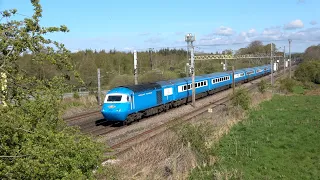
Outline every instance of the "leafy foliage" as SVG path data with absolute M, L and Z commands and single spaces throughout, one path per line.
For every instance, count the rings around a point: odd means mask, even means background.
M 320 61 L 316 61 L 313 60 L 309 61 L 305 61 L 298 66 L 295 72 L 295 77 L 299 80 L 303 82 L 312 82 L 318 84 L 320 84 Z
M 80 98 L 80 96 L 78 92 L 79 91 L 77 91 L 73 93 L 73 98 L 78 99 Z
M 110 81 L 109 86 L 109 88 L 111 88 L 122 85 L 133 85 L 134 83 L 134 76 L 132 75 L 117 75 Z
M 155 71 L 151 71 L 149 72 L 148 72 L 140 76 L 142 77 L 139 78 L 139 82 L 142 83 L 154 82 L 164 80 L 175 79 L 180 77 L 174 72 L 169 71 L 161 72 Z
M 245 110 L 248 110 L 250 106 L 251 100 L 251 98 L 249 94 L 248 90 L 244 89 L 245 88 L 240 88 L 235 91 L 235 95 L 234 93 L 231 98 L 232 98 L 232 102 L 233 106 L 239 106 Z
M 267 87 L 267 83 L 263 78 L 258 84 L 258 89 L 260 93 L 262 93 L 266 92 Z
M 70 61 L 70 51 L 65 48 L 63 44 L 44 38 L 44 34 L 58 32 L 68 32 L 67 26 L 53 27 L 41 27 L 39 23 L 42 14 L 42 10 L 39 0 L 31 0 L 34 10 L 33 16 L 20 21 L 13 20 L 9 21 L 12 16 L 17 13 L 17 10 L 11 10 L 2 12 L 2 19 L 9 19 L 5 22 L 1 22 L 0 27 L 0 69 L 1 73 L 6 75 L 7 79 L 1 78 L 1 98 L 8 106 L 0 106 L 0 179 L 89 179 L 94 176 L 93 172 L 100 164 L 103 152 L 105 147 L 101 144 L 82 134 L 77 129 L 69 127 L 65 124 L 61 118 L 61 103 L 62 93 L 71 88 L 67 85 L 69 80 L 74 79 L 80 80 Z M 55 70 L 50 76 L 43 76 L 38 74 L 25 71 L 23 67 L 19 66 L 19 62 L 22 54 L 27 54 L 26 57 L 40 68 L 43 64 Z M 3 88 L 6 84 L 8 88 Z
M 294 79 L 287 78 L 283 78 L 285 79 L 281 79 L 280 82 L 280 87 L 279 87 L 281 91 L 290 92 L 291 94 L 294 90 L 294 86 L 296 85 L 296 83 Z
M 195 153 L 196 153 L 199 163 L 204 163 L 208 164 L 209 162 L 209 157 L 210 147 L 206 147 L 206 137 L 208 137 L 213 131 L 212 127 L 205 124 L 195 125 L 189 123 L 175 129 L 179 138 L 186 146 L 190 146 Z
M 319 45 L 313 46 L 311 46 L 306 49 L 304 54 L 303 55 L 303 59 L 306 61 L 319 60 L 320 54 L 320 43 Z
M 271 44 L 263 45 L 264 44 L 260 41 L 252 41 L 248 46 L 244 48 L 240 48 L 237 53 L 238 54 L 270 54 L 271 52 Z M 272 44 L 273 52 L 274 52 L 278 55 L 284 56 L 283 55 L 283 53 L 277 51 L 276 45 L 274 44 Z

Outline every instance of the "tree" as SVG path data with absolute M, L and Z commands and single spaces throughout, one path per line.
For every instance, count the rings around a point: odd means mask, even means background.
M 61 95 L 65 90 L 72 88 L 66 84 L 72 78 L 77 78 L 78 74 L 74 71 L 70 61 L 70 51 L 65 48 L 63 44 L 44 38 L 44 34 L 58 32 L 68 32 L 67 26 L 53 27 L 41 27 L 39 22 L 42 15 L 42 10 L 39 0 L 31 0 L 34 10 L 33 17 L 18 21 L 9 19 L 17 13 L 16 9 L 1 12 L 2 20 L 8 20 L 0 23 L 0 73 L 8 78 L 1 77 L 1 87 L 7 86 L 7 88 L 1 88 L 1 99 L 7 104 L 7 108 L 0 104 L 0 179 L 89 179 L 94 176 L 93 171 L 99 166 L 104 150 L 104 146 L 94 141 L 89 137 L 82 135 L 78 129 L 69 127 L 61 119 L 60 109 Z M 40 66 L 43 64 L 51 64 L 50 68 L 53 68 L 57 71 L 53 77 L 41 78 L 38 76 L 26 73 L 18 64 L 21 54 L 29 54 L 34 62 Z
M 319 60 L 320 58 L 319 59 L 320 55 L 320 44 L 315 46 L 312 46 L 308 47 L 305 51 L 304 56 L 303 54 L 303 59 L 307 61 L 310 60 Z

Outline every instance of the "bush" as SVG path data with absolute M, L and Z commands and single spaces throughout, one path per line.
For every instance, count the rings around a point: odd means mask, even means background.
M 267 87 L 267 83 L 263 78 L 258 84 L 258 89 L 260 93 L 262 93 L 266 92 Z
M 59 108 L 57 105 L 58 99 L 51 96 L 47 92 L 48 96 L 42 98 L 38 98 L 33 101 L 29 102 L 23 104 L 23 108 L 19 107 L 9 107 L 0 110 L 0 142 L 1 146 L 0 151 L 0 179 L 86 179 L 90 179 L 94 176 L 93 172 L 100 163 L 103 157 L 103 153 L 106 146 L 97 142 L 91 138 L 82 134 L 79 130 L 73 127 L 68 127 L 59 116 Z
M 297 80 L 304 82 L 312 82 L 318 84 L 320 84 L 320 61 L 306 61 L 302 63 L 297 67 L 297 68 L 295 72 L 295 76 Z
M 236 89 L 235 94 L 233 94 L 231 98 L 232 98 L 232 105 L 235 106 L 239 106 L 245 110 L 248 110 L 250 106 L 251 102 L 251 98 L 248 91 L 245 89 L 242 88 L 237 90 Z
M 295 80 L 288 78 L 284 78 L 286 79 L 282 79 L 278 82 L 280 82 L 280 86 L 279 88 L 281 91 L 288 92 L 292 93 L 294 91 L 294 87 L 296 84 Z
M 80 96 L 77 90 L 75 93 L 74 91 L 73 98 L 78 99 L 80 98 Z
M 213 133 L 212 127 L 205 124 L 195 125 L 189 123 L 182 126 L 180 126 L 176 129 L 176 133 L 177 133 L 179 138 L 184 145 L 190 146 L 197 156 L 199 162 L 202 163 L 207 163 L 209 162 L 210 148 L 206 146 L 206 137 L 210 136 L 210 134 Z

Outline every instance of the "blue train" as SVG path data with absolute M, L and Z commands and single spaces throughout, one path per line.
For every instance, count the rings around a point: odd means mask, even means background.
M 143 84 L 127 86 L 119 86 L 109 91 L 106 95 L 101 112 L 107 121 L 116 121 L 125 124 L 156 114 L 167 111 L 171 108 L 186 104 L 192 100 L 192 81 L 191 77 L 186 77 L 186 78 Z M 225 72 L 221 72 L 196 76 L 195 79 L 196 99 L 202 98 L 215 93 L 232 87 L 232 71 L 227 71 Z M 271 73 L 271 66 L 269 65 L 255 67 L 236 70 L 234 75 L 236 84 L 244 83 Z

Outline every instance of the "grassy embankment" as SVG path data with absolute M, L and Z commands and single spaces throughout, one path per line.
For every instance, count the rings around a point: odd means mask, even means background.
M 256 109 L 250 111 L 247 119 L 233 126 L 228 134 L 222 137 L 218 144 L 215 144 L 212 151 L 217 160 L 215 165 L 194 169 L 190 175 L 190 179 L 227 179 L 320 179 L 320 95 L 319 90 L 304 93 L 303 88 L 296 86 L 294 89 L 294 95 L 286 96 L 275 95 L 272 100 L 264 102 Z

